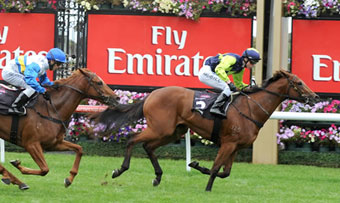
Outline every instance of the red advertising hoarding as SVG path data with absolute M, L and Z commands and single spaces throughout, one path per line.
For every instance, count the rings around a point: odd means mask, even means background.
M 208 88 L 199 81 L 197 76 L 205 58 L 221 53 L 231 52 L 241 54 L 247 48 L 251 46 L 252 30 L 252 18 L 221 18 L 201 17 L 198 22 L 179 17 L 155 16 L 113 15 L 89 14 L 88 19 L 88 35 L 87 68 L 97 73 L 108 84 L 120 86 L 149 86 L 156 87 L 173 85 L 178 86 L 194 88 Z M 249 81 L 249 71 L 246 69 L 245 82 Z
M 314 92 L 325 93 L 340 93 L 340 51 L 339 47 L 340 41 L 339 35 L 340 29 L 340 21 L 330 20 L 309 20 L 293 19 L 292 40 L 292 72 L 300 77 Z
M 19 55 L 30 54 L 46 54 L 48 50 L 54 47 L 55 23 L 55 14 L 31 13 L 0 13 L 0 79 L 2 80 L 1 74 L 2 70 L 10 60 L 14 58 Z M 51 71 L 48 74 L 50 79 L 53 79 Z

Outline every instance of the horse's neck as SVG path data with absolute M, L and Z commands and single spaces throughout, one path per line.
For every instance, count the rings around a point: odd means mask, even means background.
M 254 103 L 253 108 L 257 109 L 257 111 L 262 113 L 257 113 L 258 117 L 258 121 L 264 122 L 269 119 L 270 115 L 274 112 L 284 99 L 283 97 L 278 95 L 284 95 L 286 94 L 285 90 L 287 89 L 280 86 L 270 85 L 265 89 L 269 92 L 263 91 L 256 93 L 252 96 L 251 97 L 258 103 L 257 105 L 254 101 L 249 103 Z M 271 92 L 273 93 L 268 93 Z
M 74 112 L 79 104 L 83 97 L 81 94 L 70 88 L 64 87 L 63 87 L 58 91 L 54 92 L 52 96 L 52 100 L 53 104 L 58 112 L 58 113 L 62 120 L 68 120 Z

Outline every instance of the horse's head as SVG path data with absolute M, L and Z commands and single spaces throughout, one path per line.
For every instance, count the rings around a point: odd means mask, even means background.
M 86 78 L 87 84 L 86 90 L 84 92 L 85 96 L 89 98 L 97 100 L 103 103 L 108 105 L 113 106 L 117 105 L 118 103 L 119 98 L 114 92 L 99 76 L 92 72 L 87 69 L 78 69 L 81 74 Z
M 288 83 L 288 87 L 287 94 L 289 98 L 289 99 L 293 99 L 298 101 L 301 102 L 307 103 L 312 105 L 314 104 L 320 99 L 319 96 L 312 91 L 299 77 L 284 70 L 280 70 L 280 73 L 287 79 Z

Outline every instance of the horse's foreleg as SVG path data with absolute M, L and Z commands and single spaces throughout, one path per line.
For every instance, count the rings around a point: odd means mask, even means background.
M 63 140 L 62 143 L 56 145 L 53 149 L 59 151 L 73 151 L 76 153 L 76 157 L 72 168 L 70 171 L 70 176 L 67 178 L 65 178 L 64 183 L 65 187 L 67 187 L 71 185 L 75 177 L 78 173 L 80 162 L 83 152 L 82 147 L 79 145 Z
M 0 164 L 0 174 L 4 175 L 3 176 L 1 180 L 4 183 L 8 185 L 11 183 L 15 185 L 18 185 L 19 187 L 19 189 L 24 190 L 29 189 L 29 186 L 22 182 L 12 174 Z
M 161 179 L 163 172 L 160 166 L 157 158 L 154 153 L 154 148 L 151 148 L 146 142 L 143 146 L 148 155 L 151 162 L 153 166 L 155 171 L 156 177 L 153 181 L 153 186 L 158 186 L 160 184 L 161 180 Z
M 226 165 L 225 163 L 224 171 L 222 173 L 218 173 L 218 175 L 217 176 L 221 178 L 225 178 L 229 177 L 231 171 L 232 165 L 237 153 L 235 150 L 231 155 L 227 161 Z
M 231 159 L 232 155 L 235 154 L 236 144 L 230 143 L 224 143 L 220 148 L 216 158 L 214 162 L 213 166 L 210 172 L 210 177 L 208 183 L 206 187 L 206 191 L 211 191 L 213 183 L 222 165 L 226 165 L 224 164 L 229 160 L 233 160 L 233 158 Z M 227 167 L 225 167 L 224 173 L 222 177 L 226 177 L 229 175 L 228 172 Z
M 204 174 L 209 175 L 210 175 L 210 169 L 209 169 L 205 167 L 199 166 L 199 163 L 196 161 L 194 161 L 190 163 L 189 166 L 199 171 Z
M 36 143 L 25 146 L 26 151 L 29 153 L 38 166 L 39 166 L 40 170 L 31 169 L 23 166 L 21 166 L 21 162 L 18 160 L 14 160 L 10 162 L 10 163 L 18 169 L 19 169 L 22 174 L 37 175 L 45 176 L 49 171 L 47 164 L 43 155 L 43 151 L 41 146 L 40 143 Z

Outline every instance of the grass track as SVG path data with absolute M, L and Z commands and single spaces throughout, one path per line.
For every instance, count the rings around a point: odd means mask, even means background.
M 23 165 L 32 168 L 38 168 L 27 153 L 6 153 L 6 163 L 3 165 L 31 188 L 26 191 L 20 191 L 17 186 L 0 184 L 0 196 L 1 202 L 34 202 L 38 203 L 53 202 L 147 202 L 174 202 L 178 203 L 185 202 L 272 202 L 323 202 L 340 202 L 340 169 L 305 166 L 273 165 L 258 165 L 243 163 L 235 163 L 230 177 L 223 179 L 216 178 L 212 192 L 204 192 L 209 177 L 196 171 L 186 172 L 185 167 L 185 160 L 159 160 L 163 170 L 163 178 L 161 184 L 157 187 L 153 187 L 151 183 L 155 176 L 149 159 L 132 157 L 130 169 L 117 179 L 111 179 L 111 171 L 120 166 L 124 158 L 91 156 L 83 156 L 79 173 L 70 188 L 64 188 L 63 181 L 68 175 L 74 160 L 74 154 L 46 154 L 46 159 L 50 169 L 49 174 L 44 177 L 36 176 L 22 175 L 14 167 L 9 164 L 10 159 L 20 159 Z M 213 162 L 201 161 L 200 164 L 210 168 Z

